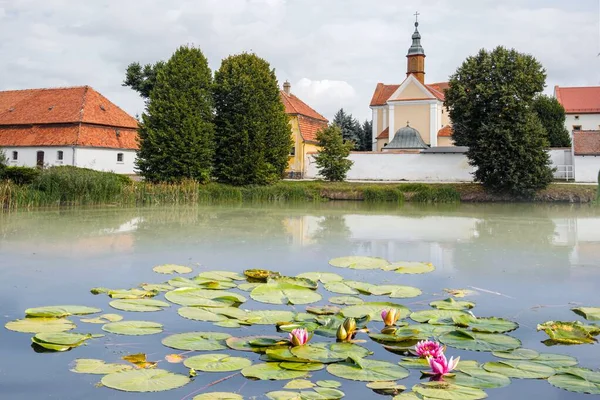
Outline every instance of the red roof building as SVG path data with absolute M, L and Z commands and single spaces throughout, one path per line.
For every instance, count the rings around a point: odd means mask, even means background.
M 554 94 L 559 103 L 565 108 L 566 116 L 566 128 L 570 131 L 600 130 L 600 86 L 594 87 L 563 87 L 555 86 Z

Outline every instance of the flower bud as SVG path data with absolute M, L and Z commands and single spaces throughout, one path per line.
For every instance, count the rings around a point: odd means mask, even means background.
M 344 327 L 344 325 L 340 325 L 337 331 L 336 336 L 339 341 L 347 341 L 345 340 L 349 337 L 348 333 Z
M 386 312 L 386 311 L 382 312 L 382 316 L 385 324 L 387 326 L 395 326 L 395 325 L 398 320 L 400 316 L 400 314 L 397 309 L 393 308 Z
M 356 320 L 353 318 L 348 318 L 344 321 L 343 326 L 344 328 L 349 335 L 351 335 L 356 329 L 357 323 L 356 325 Z

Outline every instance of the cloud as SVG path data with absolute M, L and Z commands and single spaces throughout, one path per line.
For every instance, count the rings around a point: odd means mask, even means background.
M 318 80 L 314 81 L 307 78 L 302 78 L 296 84 L 292 86 L 292 92 L 313 108 L 317 110 L 331 120 L 336 111 L 348 104 L 356 101 L 357 95 L 356 91 L 348 82 L 332 80 Z

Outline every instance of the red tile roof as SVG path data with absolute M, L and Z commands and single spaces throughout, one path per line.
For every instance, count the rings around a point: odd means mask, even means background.
M 298 118 L 300 133 L 304 141 L 311 142 L 317 142 L 316 136 L 319 131 L 328 127 L 328 121 L 317 120 L 312 118 L 308 118 L 301 115 L 299 115 Z
M 447 125 L 438 131 L 438 137 L 452 137 L 453 133 L 453 130 L 451 126 L 449 125 Z
M 389 139 L 389 127 L 388 127 L 379 134 L 376 139 Z
M 124 149 L 137 149 L 137 121 L 89 86 L 68 88 L 19 90 L 0 92 L 0 146 L 79 146 Z
M 600 155 L 600 131 L 574 131 L 574 149 L 575 155 Z
M 566 113 L 571 114 L 600 113 L 600 86 L 594 87 L 563 87 L 555 86 L 555 95 L 560 104 L 565 108 Z
M 394 93 L 401 85 L 387 85 L 382 83 L 378 83 L 377 85 L 371 101 L 370 106 L 380 106 L 385 105 L 390 98 Z M 445 100 L 444 90 L 448 88 L 449 84 L 446 82 L 442 82 L 440 83 L 436 83 L 425 86 L 433 96 L 435 96 L 438 100 L 443 101 Z
M 281 99 L 285 106 L 286 113 L 290 115 L 301 115 L 312 118 L 318 120 L 324 121 L 328 123 L 328 120 L 323 116 L 310 107 L 296 96 L 292 94 L 287 94 L 284 90 L 280 91 L 281 95 Z

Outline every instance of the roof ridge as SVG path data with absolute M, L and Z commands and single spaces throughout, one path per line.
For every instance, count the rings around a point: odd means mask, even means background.
M 37 88 L 19 89 L 0 90 L 1 93 L 14 92 L 25 92 L 42 91 L 61 90 L 65 90 L 80 89 L 85 88 L 90 86 L 87 85 L 81 85 L 77 86 L 73 86 L 55 87 Z

